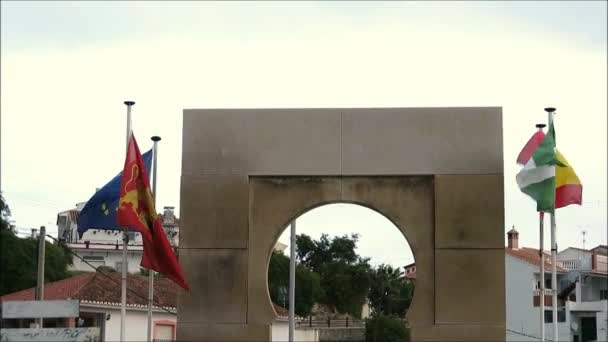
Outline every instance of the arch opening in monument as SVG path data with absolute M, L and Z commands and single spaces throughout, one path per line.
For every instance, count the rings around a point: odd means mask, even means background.
M 414 258 L 406 236 L 388 217 L 376 209 L 359 203 L 343 202 L 335 202 L 314 207 L 292 219 L 297 223 L 298 246 L 305 246 L 306 250 L 297 249 L 296 296 L 295 310 L 297 317 L 310 319 L 310 323 L 326 324 L 326 319 L 343 319 L 347 315 L 352 318 L 364 319 L 370 316 L 374 308 L 381 308 L 381 312 L 386 312 L 404 317 L 411 302 L 414 291 L 415 269 Z M 286 226 L 276 239 L 274 249 L 268 257 L 268 294 L 278 318 L 283 318 L 289 305 L 288 291 L 289 279 L 290 237 L 290 227 Z M 337 281 L 329 267 L 339 271 L 346 267 L 351 271 L 358 270 L 362 276 L 348 291 L 353 292 L 364 293 L 364 298 L 356 297 L 357 303 L 340 299 L 337 306 L 334 291 Z M 330 256 L 334 237 L 344 244 L 354 240 L 354 255 L 348 252 Z M 388 283 L 391 293 L 385 292 L 379 285 Z M 321 255 L 326 256 L 321 261 Z M 343 286 L 350 286 L 348 282 Z

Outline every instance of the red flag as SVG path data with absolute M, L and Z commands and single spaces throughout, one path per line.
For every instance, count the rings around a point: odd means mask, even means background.
M 541 143 L 545 136 L 544 132 L 540 131 L 535 132 L 533 136 L 529 140 L 524 147 L 520 153 L 517 158 L 517 163 L 524 165 L 529 161 L 532 156 L 534 152 Z
M 131 228 L 141 233 L 144 247 L 141 265 L 142 267 L 163 273 L 177 284 L 183 288 L 189 290 L 176 256 L 169 243 L 163 228 L 160 216 L 156 212 L 151 192 L 149 178 L 140 152 L 135 137 L 131 134 L 129 141 L 120 190 L 120 197 L 117 215 L 117 221 L 119 225 Z

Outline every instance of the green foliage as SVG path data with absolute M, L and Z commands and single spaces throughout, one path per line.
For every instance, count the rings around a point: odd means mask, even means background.
M 3 196 L 1 192 L 0 193 L 0 230 L 7 230 L 9 227 L 9 221 L 11 214 L 10 209 Z
M 407 328 L 402 320 L 395 316 L 377 315 L 368 320 L 366 325 L 365 338 L 365 342 L 405 342 L 410 341 L 409 329 Z
M 363 260 L 355 264 L 348 264 L 343 261 L 332 261 L 321 266 L 321 284 L 326 294 L 321 299 L 321 303 L 333 306 L 339 313 L 347 313 L 355 317 L 360 318 L 362 306 L 366 301 L 367 296 L 370 285 L 370 276 L 371 268 L 367 262 Z
M 348 264 L 352 264 L 358 261 L 359 257 L 355 251 L 359 236 L 358 234 L 352 234 L 350 237 L 346 235 L 342 236 L 337 236 L 330 240 L 327 234 L 323 234 L 319 240 L 315 241 L 309 236 L 305 234 L 301 234 L 296 236 L 296 242 L 297 250 L 296 254 L 298 263 L 316 272 L 320 272 L 322 266 L 326 263 L 332 261 L 342 262 Z
M 370 305 L 374 313 L 386 315 L 394 315 L 400 317 L 404 317 L 411 303 L 414 287 L 413 283 L 407 281 L 400 277 L 400 273 L 399 269 L 394 268 L 389 265 L 379 265 L 371 274 L 371 285 L 369 295 Z
M 320 278 L 318 274 L 300 265 L 296 265 L 296 275 L 295 310 L 296 314 L 304 317 L 309 315 L 313 306 L 318 300 L 322 294 L 320 282 Z M 268 276 L 269 290 L 272 301 L 277 304 L 283 306 L 288 307 L 289 303 L 288 293 L 289 279 L 289 258 L 282 253 L 274 251 L 271 257 Z
M 362 259 L 355 251 L 359 236 L 355 234 L 348 236 L 336 236 L 331 239 L 324 233 L 319 240 L 315 241 L 306 234 L 301 234 L 296 237 L 298 263 L 320 275 L 323 292 L 320 302 L 331 306 L 341 313 L 347 313 L 355 317 L 360 317 L 362 305 L 365 303 L 370 285 L 370 275 L 371 269 L 367 259 Z
M 316 301 L 326 305 L 340 313 L 360 317 L 362 307 L 369 298 L 373 313 L 400 316 L 404 316 L 411 302 L 414 284 L 400 278 L 400 270 L 384 264 L 374 270 L 369 264 L 369 259 L 362 258 L 355 252 L 359 236 L 355 234 L 330 238 L 324 233 L 318 241 L 305 234 L 296 236 L 297 253 L 296 290 L 296 312 L 304 317 Z M 287 292 L 289 281 L 289 259 L 284 254 L 275 252 L 271 258 L 269 269 L 269 289 L 272 300 L 279 305 L 287 304 Z M 311 286 L 301 285 L 311 282 Z M 320 289 L 316 289 L 316 284 L 320 284 Z
M 17 237 L 9 230 L 4 229 L 0 231 L 0 269 L 3 271 L 0 279 L 0 295 L 2 295 L 36 286 L 37 260 L 38 240 L 29 238 L 22 239 Z M 60 280 L 70 276 L 70 274 L 67 269 L 68 265 L 72 263 L 72 256 L 67 251 L 65 245 L 58 246 L 47 241 L 45 247 L 45 282 L 50 282 Z

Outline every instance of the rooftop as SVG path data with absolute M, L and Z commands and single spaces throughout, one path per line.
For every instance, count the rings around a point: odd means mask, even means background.
M 538 249 L 534 249 L 526 247 L 515 249 L 509 248 L 505 248 L 505 253 L 516 258 L 528 263 L 536 266 L 540 266 L 541 258 L 540 258 Z M 545 266 L 546 270 L 550 270 L 553 267 L 550 261 L 550 254 L 548 251 L 544 251 L 545 257 Z M 568 270 L 558 265 L 557 267 L 557 271 L 562 272 L 567 272 Z
M 117 272 L 102 273 L 98 272 L 89 272 L 58 281 L 45 284 L 44 299 L 52 300 L 78 299 L 83 303 L 119 306 L 121 302 L 121 273 Z M 177 308 L 177 295 L 178 287 L 169 278 L 156 278 L 154 284 L 155 304 L 172 309 Z M 127 279 L 127 288 L 141 295 L 136 295 L 130 290 L 127 294 L 127 305 L 133 307 L 147 307 L 148 276 L 134 275 L 130 274 Z M 7 301 L 34 300 L 35 287 L 8 294 L 0 297 L 0 302 Z

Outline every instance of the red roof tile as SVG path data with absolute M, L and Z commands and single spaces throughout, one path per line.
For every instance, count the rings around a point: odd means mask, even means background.
M 517 249 L 505 248 L 505 253 L 528 263 L 533 265 L 540 266 L 541 259 L 539 255 L 538 249 L 524 247 Z M 552 265 L 550 262 L 550 254 L 545 251 L 545 266 L 546 270 L 552 270 Z M 563 272 L 567 272 L 567 269 L 557 266 L 557 271 Z
M 66 299 L 70 298 L 88 302 L 115 305 L 119 305 L 121 301 L 121 273 L 113 272 L 104 274 L 96 273 L 87 273 L 55 282 L 45 284 L 45 299 L 54 300 Z M 127 286 L 130 291 L 127 294 L 127 305 L 147 306 L 148 276 L 134 275 L 130 274 L 127 279 Z M 167 278 L 156 278 L 154 285 L 155 304 L 170 308 L 176 308 L 178 286 Z M 34 300 L 35 287 L 9 294 L 0 297 L 0 301 Z

